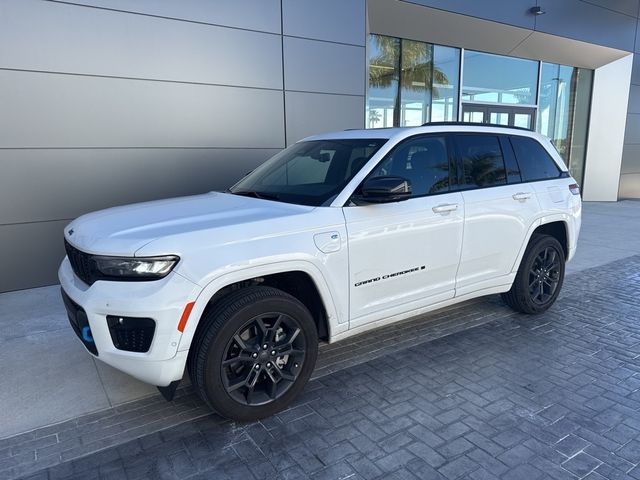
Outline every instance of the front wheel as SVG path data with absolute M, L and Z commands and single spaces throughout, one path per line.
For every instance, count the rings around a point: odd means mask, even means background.
M 255 286 L 236 291 L 225 298 L 204 316 L 202 327 L 191 348 L 188 368 L 195 390 L 212 408 L 225 417 L 241 421 L 252 421 L 267 417 L 287 407 L 302 390 L 314 368 L 317 355 L 318 341 L 316 325 L 307 308 L 294 297 L 282 291 L 271 287 Z
M 512 308 L 522 313 L 535 314 L 545 312 L 556 300 L 562 287 L 565 271 L 565 256 L 563 248 L 556 238 L 548 235 L 535 235 L 531 240 L 522 260 L 512 287 L 508 292 L 502 294 L 503 300 Z

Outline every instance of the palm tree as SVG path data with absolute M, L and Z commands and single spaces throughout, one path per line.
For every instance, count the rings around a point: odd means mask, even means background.
M 370 109 L 369 112 L 369 120 L 370 126 L 373 126 L 381 120 L 381 115 L 378 111 L 374 109 Z
M 438 98 L 438 93 L 436 85 L 449 85 L 449 80 L 444 72 L 434 66 L 432 54 L 432 46 L 426 43 L 404 40 L 402 44 L 402 65 L 400 77 L 400 83 L 403 89 L 418 93 L 431 92 L 434 97 Z M 369 80 L 370 87 L 387 88 L 397 81 L 398 63 L 400 40 L 396 38 L 378 35 L 373 35 L 372 38 L 379 54 L 370 59 Z

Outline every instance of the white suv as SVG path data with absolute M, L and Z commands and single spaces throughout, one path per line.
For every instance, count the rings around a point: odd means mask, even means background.
M 158 386 L 165 397 L 170 400 L 187 367 L 195 390 L 215 411 L 242 421 L 265 417 L 285 407 L 303 388 L 314 368 L 319 340 L 331 342 L 481 295 L 501 293 L 506 303 L 518 311 L 531 314 L 543 312 L 555 302 L 563 281 L 565 264 L 574 254 L 581 221 L 580 189 L 548 139 L 530 131 L 502 127 L 461 124 L 433 124 L 415 128 L 341 131 L 307 138 L 287 148 L 243 178 L 228 191 L 118 207 L 79 217 L 64 230 L 67 255 L 58 272 L 71 325 L 86 347 L 96 358 L 141 380 Z

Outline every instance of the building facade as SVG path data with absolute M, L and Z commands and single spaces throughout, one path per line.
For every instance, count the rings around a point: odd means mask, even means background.
M 614 201 L 620 198 L 640 198 L 640 65 L 635 59 L 640 0 L 265 0 L 65 0 L 0 0 L 0 246 L 2 268 L 0 292 L 56 283 L 56 270 L 63 255 L 62 228 L 72 219 L 86 212 L 116 205 L 226 188 L 274 153 L 308 135 L 333 130 L 415 124 L 451 120 L 490 122 L 533 128 L 551 137 L 583 188 L 584 200 Z

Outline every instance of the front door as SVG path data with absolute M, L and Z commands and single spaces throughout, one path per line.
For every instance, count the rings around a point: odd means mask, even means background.
M 535 108 L 504 105 L 492 105 L 465 103 L 462 110 L 462 120 L 465 122 L 480 123 L 519 127 L 533 130 L 535 123 Z
M 379 204 L 352 204 L 344 207 L 348 238 L 350 291 L 350 328 L 381 320 L 451 298 L 455 295 L 455 278 L 461 253 L 464 216 L 462 193 L 450 191 L 450 178 L 455 178 L 455 169 L 450 173 L 449 141 L 446 136 L 437 134 L 414 137 L 401 143 L 373 170 L 369 177 L 393 175 L 408 179 L 412 188 L 412 197 L 402 202 Z

